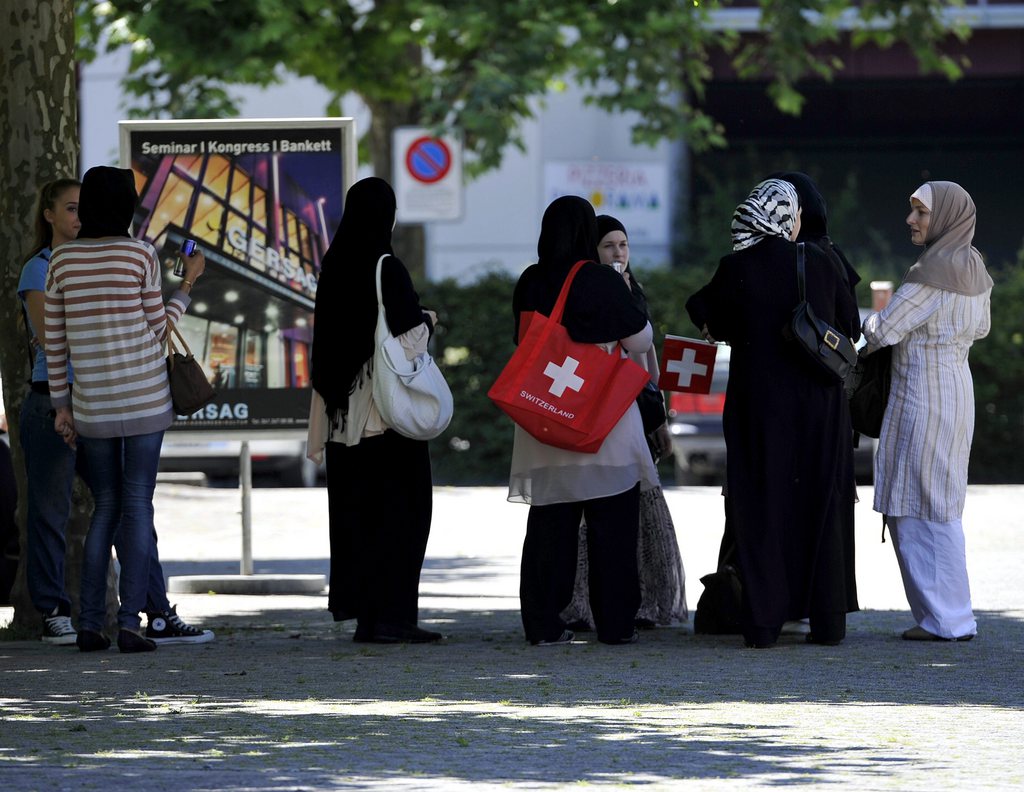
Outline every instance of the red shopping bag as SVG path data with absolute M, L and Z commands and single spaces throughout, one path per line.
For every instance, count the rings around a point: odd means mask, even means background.
M 523 314 L 520 326 L 529 322 L 517 349 L 488 393 L 493 402 L 521 427 L 542 443 L 577 452 L 595 453 L 649 379 L 648 373 L 640 366 L 621 355 L 617 346 L 610 354 L 595 344 L 577 343 L 570 338 L 561 321 L 570 285 L 585 261 L 575 263 L 566 279 L 549 318 L 535 312 Z
M 711 386 L 717 352 L 717 345 L 703 341 L 666 334 L 663 349 L 660 370 L 659 387 L 664 390 L 687 393 L 704 394 L 710 393 Z

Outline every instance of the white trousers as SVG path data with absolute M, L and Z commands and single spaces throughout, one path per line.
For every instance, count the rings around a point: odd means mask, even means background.
M 911 517 L 889 517 L 887 522 L 903 579 L 906 595 L 913 615 L 919 626 L 931 633 L 944 638 L 956 638 L 977 634 L 977 624 L 973 615 L 966 562 L 965 541 L 961 520 L 938 522 Z

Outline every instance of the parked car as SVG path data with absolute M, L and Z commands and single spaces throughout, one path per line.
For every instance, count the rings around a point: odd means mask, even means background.
M 200 433 L 168 431 L 164 436 L 159 468 L 160 472 L 201 472 L 211 479 L 237 478 L 239 474 L 242 437 L 228 434 L 214 440 Z M 306 432 L 296 432 L 272 439 L 252 438 L 249 443 L 253 477 L 280 486 L 315 486 L 325 474 L 324 465 L 318 466 L 306 458 Z
M 668 404 L 669 426 L 672 442 L 677 485 L 718 485 L 724 483 L 726 467 L 726 448 L 722 421 L 731 350 L 727 345 L 718 349 L 710 394 L 670 393 Z M 877 441 L 861 436 L 859 445 L 854 451 L 854 467 L 857 482 L 870 483 L 873 477 L 873 459 Z

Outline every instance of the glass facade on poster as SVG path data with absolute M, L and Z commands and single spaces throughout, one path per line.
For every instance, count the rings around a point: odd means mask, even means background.
M 199 240 L 207 261 L 206 274 L 194 291 L 192 305 L 178 327 L 217 389 L 298 388 L 308 386 L 312 315 L 319 264 L 331 237 L 319 199 L 310 198 L 296 181 L 289 178 L 285 155 L 231 157 L 218 154 L 198 154 L 151 156 L 139 154 L 131 161 L 141 202 L 135 225 L 137 235 L 153 243 L 164 263 L 165 289 L 169 291 L 179 283 L 170 271 L 176 251 L 184 237 Z

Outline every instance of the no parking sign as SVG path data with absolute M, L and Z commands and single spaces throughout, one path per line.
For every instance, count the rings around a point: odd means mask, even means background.
M 424 128 L 399 128 L 394 131 L 393 144 L 393 164 L 394 184 L 397 200 L 397 214 L 399 222 L 423 222 L 460 219 L 462 212 L 462 177 L 461 144 L 449 136 L 437 137 Z

